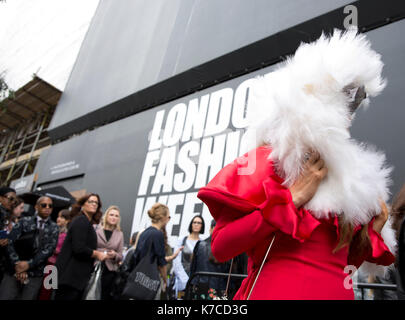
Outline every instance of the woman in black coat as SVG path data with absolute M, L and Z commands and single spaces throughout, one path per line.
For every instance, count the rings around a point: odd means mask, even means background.
M 55 295 L 55 300 L 81 300 L 85 289 L 92 273 L 95 259 L 102 261 L 106 259 L 107 255 L 97 250 L 97 236 L 92 224 L 98 223 L 101 216 L 100 214 L 101 204 L 100 197 L 96 194 L 88 194 L 80 199 L 73 207 L 71 211 L 72 219 L 62 248 L 55 265 L 58 271 L 58 288 Z

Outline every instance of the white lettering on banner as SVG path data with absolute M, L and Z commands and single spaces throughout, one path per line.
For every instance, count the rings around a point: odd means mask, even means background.
M 197 214 L 202 214 L 207 227 L 212 218 L 207 207 L 197 197 L 198 189 L 206 185 L 222 168 L 240 155 L 245 153 L 244 142 L 246 138 L 245 129 L 247 125 L 246 109 L 248 105 L 250 91 L 254 83 L 254 79 L 246 79 L 235 90 L 231 88 L 222 88 L 214 92 L 190 99 L 188 103 L 180 102 L 165 110 L 157 110 L 149 139 L 149 145 L 139 186 L 138 193 L 135 197 L 135 205 L 132 232 L 143 229 L 151 224 L 147 212 L 156 201 L 168 205 L 172 218 L 166 227 L 170 243 L 173 247 L 176 239 L 187 234 L 189 224 L 193 216 Z M 247 173 L 251 172 L 255 165 L 248 163 Z M 205 236 L 208 236 L 209 228 L 205 227 Z M 244 161 L 250 161 L 251 157 L 247 157 Z
M 142 176 L 138 193 L 138 195 L 143 196 L 141 195 L 146 195 L 150 178 L 156 174 L 156 167 L 153 166 L 155 161 L 159 160 L 160 150 L 156 150 L 156 151 L 149 152 L 146 157 L 144 168 Z
M 222 168 L 225 145 L 226 134 L 222 134 L 213 138 L 213 137 L 204 138 L 201 144 L 201 155 L 198 168 L 196 177 L 195 188 L 200 188 L 206 185 L 206 182 L 212 179 L 216 174 Z M 209 170 L 209 178 L 207 179 L 207 174 Z
M 153 127 L 152 133 L 150 138 L 149 151 L 157 149 L 160 149 L 162 145 L 162 139 L 160 138 L 161 130 L 163 123 L 164 116 L 165 112 L 165 110 L 160 110 L 162 111 L 157 112 L 155 117 L 155 121 Z
M 175 190 L 179 192 L 183 192 L 191 188 L 194 182 L 196 170 L 196 165 L 190 157 L 198 156 L 200 147 L 198 142 L 194 141 L 190 141 L 183 146 L 180 150 L 178 156 L 178 165 L 182 172 L 175 174 L 173 184 Z
M 209 99 L 209 95 L 204 95 L 200 100 L 200 104 L 198 104 L 198 99 L 192 99 L 189 104 L 188 109 L 186 122 L 183 131 L 182 142 L 188 141 L 192 139 L 199 139 L 203 136 L 204 132 L 204 127 L 206 118 Z
M 187 110 L 187 106 L 182 103 L 175 105 L 170 111 L 166 123 L 166 127 L 164 131 L 163 140 L 163 144 L 167 147 L 175 145 L 179 141 L 183 131 L 184 122 L 186 117 Z
M 161 155 L 158 168 L 152 189 L 151 194 L 158 194 L 162 192 L 165 193 L 171 192 L 173 183 L 174 169 L 176 162 L 176 146 L 163 149 L 162 155 Z
M 75 163 L 75 161 L 71 161 L 69 162 L 56 165 L 50 168 L 51 172 L 52 175 L 60 173 L 77 169 L 81 166 L 80 165 Z
M 232 88 L 227 88 L 214 92 L 211 96 L 210 101 L 205 132 L 205 136 L 209 136 L 217 134 L 227 129 L 229 124 L 232 106 L 233 92 Z
M 255 79 L 248 79 L 240 84 L 237 89 L 235 93 L 234 102 L 233 104 L 232 123 L 235 128 L 244 128 L 248 125 L 247 120 L 247 114 L 246 110 L 247 108 L 250 89 L 254 84 Z
M 28 182 L 27 180 L 22 180 L 16 184 L 15 187 L 16 190 L 20 189 L 24 189 L 27 186 Z

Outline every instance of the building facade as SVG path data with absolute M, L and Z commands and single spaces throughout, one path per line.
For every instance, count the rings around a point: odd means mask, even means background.
M 402 96 L 405 86 L 402 76 L 405 72 L 404 57 L 405 6 L 399 1 L 351 1 L 335 0 L 321 1 L 311 0 L 289 1 L 274 0 L 166 1 L 115 1 L 101 0 L 48 130 L 53 145 L 42 153 L 36 167 L 37 178 L 36 187 L 42 188 L 62 185 L 70 192 L 94 192 L 100 194 L 104 209 L 113 204 L 121 208 L 122 226 L 127 242 L 131 233 L 147 226 L 149 222 L 146 211 L 156 201 L 166 203 L 170 207 L 172 218 L 167 228 L 171 244 L 186 234 L 188 225 L 194 215 L 201 212 L 207 224 L 212 219 L 208 210 L 196 196 L 199 188 L 203 186 L 225 165 L 241 154 L 244 132 L 246 127 L 245 108 L 249 101 L 249 91 L 253 77 L 270 72 L 303 42 L 314 41 L 322 32 L 329 33 L 335 28 L 343 29 L 346 23 L 354 23 L 366 34 L 385 64 L 384 75 L 389 81 L 384 93 L 371 101 L 373 108 L 357 115 L 352 130 L 353 138 L 373 144 L 386 153 L 389 163 L 394 166 L 392 194 L 399 190 L 405 176 L 405 151 L 401 150 L 402 138 L 405 132 L 401 122 L 405 115 L 402 105 Z

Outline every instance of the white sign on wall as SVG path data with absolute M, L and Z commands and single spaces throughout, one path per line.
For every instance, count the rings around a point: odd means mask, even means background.
M 189 101 L 171 104 L 169 108 L 157 111 L 155 115 L 153 127 L 149 135 L 149 145 L 144 164 L 141 181 L 136 195 L 134 215 L 131 233 L 138 231 L 150 225 L 150 219 L 147 212 L 156 201 L 167 205 L 171 213 L 171 219 L 166 227 L 170 244 L 174 246 L 178 237 L 182 238 L 188 234 L 188 227 L 193 217 L 198 214 L 202 214 L 206 226 L 203 238 L 209 236 L 209 228 L 212 218 L 207 207 L 197 197 L 198 190 L 205 185 L 226 165 L 247 151 L 242 148 L 245 130 L 247 126 L 246 109 L 249 98 L 249 91 L 255 79 L 250 78 L 240 83 L 235 89 L 229 87 L 221 88 L 210 93 L 202 93 L 198 96 L 193 96 Z

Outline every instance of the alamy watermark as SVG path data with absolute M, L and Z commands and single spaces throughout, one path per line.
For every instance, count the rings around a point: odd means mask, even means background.
M 57 267 L 53 265 L 46 265 L 44 269 L 44 274 L 46 274 L 45 278 L 44 276 L 43 284 L 44 288 L 48 290 L 53 289 L 58 289 L 58 274 Z
M 349 290 L 353 288 L 353 276 L 357 270 L 357 268 L 353 265 L 346 265 L 343 271 L 344 271 L 344 273 L 348 274 L 345 278 L 343 282 L 343 285 L 345 289 Z
M 358 27 L 358 10 L 356 6 L 354 5 L 346 5 L 343 10 L 344 14 L 348 14 L 344 19 L 343 24 L 344 28 L 348 29 L 352 27 Z

